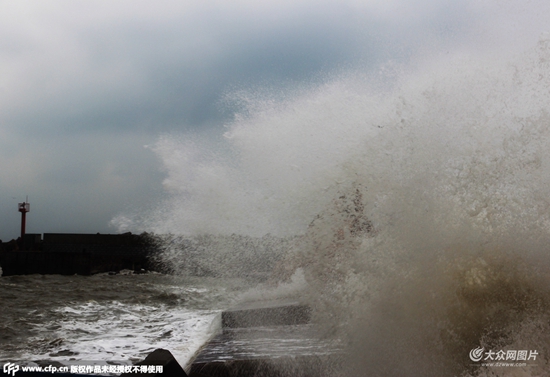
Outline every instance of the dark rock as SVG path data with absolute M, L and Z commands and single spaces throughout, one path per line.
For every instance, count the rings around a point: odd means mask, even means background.
M 69 356 L 73 356 L 78 355 L 78 352 L 74 352 L 69 350 L 61 350 L 61 351 L 54 353 L 49 354 L 50 357 Z
M 163 374 L 155 373 L 127 373 L 121 374 L 121 377 L 126 376 L 148 376 L 152 377 L 161 375 L 167 377 L 187 377 L 186 373 L 173 356 L 170 351 L 163 349 L 157 349 L 150 354 L 142 361 L 137 363 L 136 365 L 146 365 L 163 366 Z

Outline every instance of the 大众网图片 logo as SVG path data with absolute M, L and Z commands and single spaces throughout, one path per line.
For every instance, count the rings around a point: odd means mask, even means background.
M 484 361 L 524 361 L 535 360 L 538 354 L 537 350 L 501 350 L 497 351 L 489 350 L 486 353 L 483 347 L 477 347 L 479 348 L 472 349 L 469 354 L 470 359 L 475 362 Z

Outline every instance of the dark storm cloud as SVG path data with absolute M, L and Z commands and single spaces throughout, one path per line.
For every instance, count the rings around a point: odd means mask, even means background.
M 162 173 L 153 153 L 142 145 L 154 143 L 161 133 L 188 130 L 202 131 L 218 128 L 232 119 L 235 109 L 222 100 L 231 92 L 264 85 L 274 88 L 321 80 L 327 75 L 356 66 L 367 68 L 387 59 L 404 59 L 437 30 L 437 43 L 457 37 L 457 31 L 471 19 L 469 5 L 457 6 L 453 2 L 419 1 L 400 2 L 374 1 L 315 2 L 309 1 L 255 2 L 251 1 L 207 2 L 166 1 L 162 2 L 122 1 L 101 5 L 92 1 L 0 2 L 0 182 L 1 238 L 17 236 L 16 202 L 30 194 L 29 230 L 38 233 L 52 231 L 108 231 L 109 220 L 117 213 L 130 207 L 140 206 L 158 197 L 162 182 Z
M 81 23 L 64 20 L 54 28 L 51 40 L 46 37 L 27 40 L 19 36 L 15 45 L 10 36 L 3 38 L 9 52 L 21 44 L 19 56 L 24 59 L 23 92 L 18 102 L 4 113 L 4 123 L 19 131 L 40 132 L 86 132 L 102 129 L 142 129 L 158 131 L 216 123 L 232 114 L 230 109 L 220 109 L 219 102 L 222 94 L 230 88 L 256 84 L 260 82 L 271 83 L 298 82 L 311 79 L 321 72 L 328 72 L 348 66 L 359 59 L 375 61 L 381 53 L 418 23 L 452 17 L 445 9 L 428 12 L 427 19 L 404 18 L 401 25 L 387 24 L 377 16 L 344 3 L 339 6 L 304 4 L 270 15 L 257 10 L 253 13 L 227 7 L 214 8 L 200 7 L 180 10 L 180 17 L 148 18 L 139 17 L 119 19 L 99 16 Z M 456 11 L 452 18 L 458 23 Z
M 105 24 L 77 26 L 67 32 L 66 50 L 60 42 L 57 47 L 61 51 L 54 64 L 44 64 L 40 61 L 50 55 L 37 54 L 33 74 L 43 69 L 43 73 L 31 78 L 33 90 L 25 97 L 25 106 L 17 106 L 6 115 L 9 123 L 36 131 L 36 123 L 40 122 L 46 130 L 59 129 L 63 132 L 74 130 L 92 130 L 100 128 L 148 128 L 156 131 L 170 129 L 176 126 L 195 126 L 219 121 L 224 116 L 219 107 L 220 96 L 227 88 L 253 84 L 259 81 L 278 82 L 292 80 L 308 80 L 319 71 L 328 70 L 351 61 L 358 52 L 359 39 L 356 34 L 361 24 L 344 22 L 348 12 L 338 11 L 331 14 L 313 9 L 304 14 L 283 15 L 273 24 L 265 23 L 261 14 L 251 19 L 242 14 L 228 20 L 224 10 L 214 10 L 195 19 L 176 19 L 161 23 L 126 22 Z M 373 20 L 363 20 L 372 26 Z M 60 74 L 67 68 L 67 75 Z

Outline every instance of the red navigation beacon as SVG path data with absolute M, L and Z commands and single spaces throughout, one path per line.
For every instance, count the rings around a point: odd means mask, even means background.
M 25 233 L 26 217 L 26 213 L 30 211 L 30 205 L 28 202 L 28 197 L 25 202 L 21 203 L 18 204 L 18 209 L 20 213 L 21 211 L 22 216 L 21 221 L 21 239 L 23 239 Z

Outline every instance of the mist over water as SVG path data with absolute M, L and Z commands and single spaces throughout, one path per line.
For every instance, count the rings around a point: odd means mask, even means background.
M 140 220 L 143 227 L 156 232 L 195 235 L 201 234 L 294 237 L 272 280 L 288 280 L 299 268 L 307 283 L 304 295 L 315 309 L 316 320 L 323 324 L 327 337 L 341 338 L 348 347 L 344 372 L 350 375 L 415 376 L 439 375 L 546 375 L 550 368 L 550 147 L 550 37 L 542 35 L 537 43 L 510 59 L 456 52 L 403 66 L 389 64 L 367 74 L 358 70 L 342 74 L 306 88 L 296 88 L 277 96 L 255 91 L 236 93 L 233 98 L 245 108 L 227 128 L 223 137 L 215 140 L 191 135 L 164 135 L 153 148 L 166 166 L 169 200 Z M 479 346 L 487 350 L 537 350 L 537 358 L 524 367 L 483 367 L 469 359 L 469 351 Z M 135 225 L 138 220 L 120 217 L 118 223 Z

